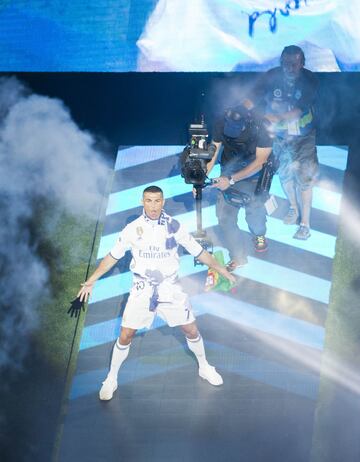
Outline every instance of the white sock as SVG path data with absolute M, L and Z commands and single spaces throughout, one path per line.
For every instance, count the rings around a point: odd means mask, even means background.
M 121 345 L 119 341 L 119 339 L 118 338 L 113 348 L 113 351 L 110 366 L 110 370 L 108 374 L 108 377 L 110 377 L 115 380 L 117 380 L 117 378 L 120 367 L 127 357 L 128 355 L 131 343 L 127 345 Z
M 203 340 L 200 334 L 197 338 L 193 339 L 186 338 L 187 343 L 189 348 L 194 354 L 195 355 L 198 362 L 200 368 L 205 366 L 208 364 L 206 358 L 205 350 Z

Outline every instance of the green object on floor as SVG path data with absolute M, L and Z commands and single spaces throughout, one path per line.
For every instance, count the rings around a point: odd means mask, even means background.
M 209 268 L 206 280 L 205 287 L 205 291 L 209 291 L 213 290 L 227 292 L 233 289 L 236 284 L 231 283 L 229 280 L 220 274 L 213 268 Z M 217 261 L 220 265 L 225 266 L 224 260 L 224 256 L 222 250 L 218 250 L 213 253 L 213 256 Z

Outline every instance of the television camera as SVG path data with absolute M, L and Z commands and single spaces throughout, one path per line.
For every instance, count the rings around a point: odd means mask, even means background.
M 207 176 L 207 164 L 212 158 L 216 150 L 216 145 L 208 143 L 208 130 L 203 118 L 200 124 L 190 124 L 189 131 L 190 141 L 183 151 L 180 162 L 181 162 L 181 174 L 187 184 L 192 184 L 196 187 L 202 188 L 211 183 Z
M 206 234 L 202 227 L 202 188 L 213 183 L 207 176 L 207 164 L 213 157 L 216 150 L 216 146 L 208 142 L 208 133 L 207 126 L 204 121 L 204 117 L 201 117 L 201 123 L 194 123 L 190 124 L 189 131 L 190 140 L 182 152 L 180 159 L 181 175 L 187 184 L 192 184 L 194 188 L 195 203 L 196 209 L 197 229 L 193 236 L 204 248 L 210 252 L 214 249 L 211 241 L 207 239 Z M 202 264 L 198 260 L 194 259 L 194 265 Z

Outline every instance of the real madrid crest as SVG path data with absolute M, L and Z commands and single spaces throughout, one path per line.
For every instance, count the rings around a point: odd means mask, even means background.
M 141 240 L 144 230 L 143 232 L 143 228 L 140 226 L 136 228 L 136 232 L 139 240 L 140 238 Z

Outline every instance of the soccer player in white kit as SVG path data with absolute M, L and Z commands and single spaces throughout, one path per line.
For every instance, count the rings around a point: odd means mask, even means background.
M 91 294 L 95 282 L 108 271 L 130 250 L 132 254 L 130 269 L 133 273 L 133 283 L 123 316 L 120 335 L 114 346 L 109 372 L 99 393 L 100 400 L 110 400 L 117 387 L 117 377 L 121 365 L 128 355 L 131 342 L 137 330 L 146 327 L 150 327 L 157 313 L 170 327 L 179 326 L 184 332 L 189 349 L 194 353 L 199 365 L 199 376 L 216 386 L 223 384 L 222 376 L 207 362 L 203 340 L 198 330 L 188 297 L 177 282 L 179 265 L 178 244 L 182 246 L 201 262 L 213 268 L 229 280 L 234 283 L 236 278 L 216 261 L 184 228 L 179 222 L 165 213 L 163 207 L 165 203 L 162 190 L 156 186 L 149 186 L 144 190 L 142 202 L 144 207 L 142 215 L 130 223 L 121 231 L 116 243 L 108 255 L 103 258 L 98 267 L 82 286 L 78 294 L 81 301 L 87 301 Z

